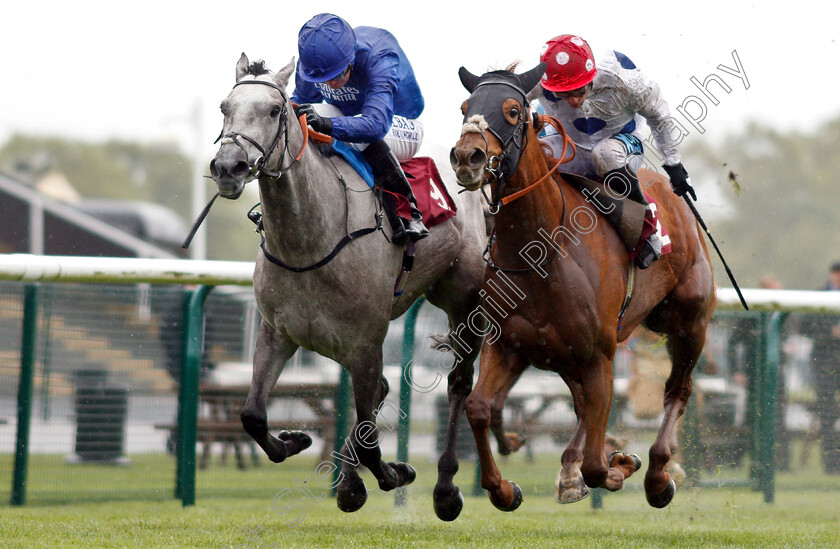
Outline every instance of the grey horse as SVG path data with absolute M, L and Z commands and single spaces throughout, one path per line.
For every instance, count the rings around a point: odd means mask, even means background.
M 294 60 L 274 75 L 259 62 L 250 64 L 244 52 L 236 65 L 236 84 L 221 105 L 224 121 L 221 145 L 210 166 L 220 197 L 238 199 L 247 183 L 258 178 L 265 240 L 255 265 L 254 290 L 262 319 L 256 347 L 250 392 L 241 414 L 242 426 L 276 464 L 310 446 L 311 438 L 302 432 L 280 432 L 276 438 L 267 431 L 266 400 L 289 358 L 301 346 L 332 359 L 350 372 L 357 416 L 340 454 L 368 467 L 384 491 L 412 482 L 416 474 L 408 464 L 382 461 L 374 417 L 389 388 L 383 376 L 383 342 L 391 319 L 401 316 L 420 295 L 447 313 L 451 329 L 472 325 L 480 328 L 458 331 L 459 348 L 449 348 L 456 358 L 448 379 L 450 427 L 439 465 L 439 475 L 434 494 L 435 510 L 442 520 L 453 520 L 460 512 L 464 501 L 453 479 L 458 467 L 455 446 L 458 420 L 472 385 L 474 361 L 479 351 L 483 333 L 473 314 L 480 305 L 480 291 L 485 267 L 481 257 L 485 242 L 485 226 L 478 196 L 472 193 L 458 195 L 453 173 L 447 169 L 442 173 L 457 205 L 457 215 L 432 228 L 428 237 L 416 243 L 416 257 L 401 298 L 394 305 L 394 284 L 401 270 L 404 248 L 391 244 L 379 230 L 348 240 L 346 235 L 375 225 L 379 210 L 373 193 L 363 179 L 338 156 L 331 155 L 319 145 L 305 145 L 303 128 L 295 118 L 285 90 L 294 71 Z M 364 504 L 368 494 L 352 460 L 343 458 L 336 502 L 341 510 L 352 513 Z M 446 152 L 432 154 L 439 166 L 447 164 Z M 390 225 L 384 222 L 381 229 L 390 236 Z M 347 246 L 336 251 L 343 240 Z M 269 255 L 286 267 L 269 260 Z

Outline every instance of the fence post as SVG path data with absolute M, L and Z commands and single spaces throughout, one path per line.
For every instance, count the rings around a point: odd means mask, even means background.
M 761 391 L 759 435 L 760 439 L 760 454 L 758 460 L 759 472 L 759 487 L 763 493 L 765 503 L 773 503 L 775 493 L 775 456 L 778 404 L 778 375 L 781 358 L 781 327 L 787 315 L 777 311 L 763 317 L 762 330 L 767 334 L 763 339 L 765 345 L 761 352 L 763 360 L 761 375 Z
M 183 346 L 181 380 L 179 396 L 178 423 L 178 460 L 176 494 L 181 498 L 183 506 L 195 505 L 197 423 L 200 362 L 204 337 L 203 328 L 204 304 L 207 296 L 214 287 L 201 285 L 184 300 L 183 321 Z
M 748 383 L 747 417 L 749 421 L 750 453 L 750 478 L 753 490 L 759 491 L 762 480 L 762 462 L 761 417 L 763 410 L 763 386 L 762 379 L 765 368 L 765 354 L 767 346 L 767 312 L 761 312 L 756 317 L 755 335 L 751 344 L 747 347 L 751 352 L 751 356 L 746 358 L 750 367 Z
M 404 323 L 403 339 L 401 363 L 401 375 L 399 399 L 399 416 L 397 442 L 398 446 L 397 453 L 397 462 L 408 462 L 408 453 L 410 425 L 411 388 L 406 378 L 406 371 L 413 359 L 414 354 L 416 321 L 420 309 L 426 298 L 422 296 L 415 301 L 407 312 Z M 395 506 L 403 506 L 406 502 L 406 487 L 398 487 L 395 493 Z
M 349 423 L 348 411 L 350 398 L 351 384 L 349 373 L 343 366 L 339 366 L 340 370 L 339 376 L 339 380 L 334 400 L 335 404 L 335 432 L 334 443 L 333 462 L 336 468 L 333 473 L 333 483 L 332 494 L 334 497 L 337 493 L 337 487 L 341 473 L 341 468 L 342 462 L 339 458 L 340 453 L 347 435 Z
M 10 503 L 15 506 L 21 506 L 25 504 L 26 496 L 26 485 L 28 462 L 28 449 L 32 402 L 33 382 L 36 354 L 37 324 L 37 316 L 39 289 L 38 284 L 29 284 L 25 286 L 24 299 L 24 307 L 22 324 L 21 369 L 18 387 L 16 448 L 15 452 L 13 486 Z

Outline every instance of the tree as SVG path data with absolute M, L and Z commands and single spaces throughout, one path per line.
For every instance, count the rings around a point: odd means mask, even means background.
M 783 133 L 755 123 L 749 125 L 740 133 L 729 137 L 717 148 L 702 146 L 687 147 L 684 151 L 687 167 L 697 166 L 712 176 L 734 208 L 734 214 L 711 224 L 710 229 L 742 287 L 757 287 L 761 276 L 774 273 L 789 288 L 813 289 L 822 284 L 829 264 L 840 257 L 840 194 L 836 190 L 838 183 L 834 170 L 840 165 L 840 118 L 827 123 L 813 133 Z M 715 257 L 717 283 L 726 287 L 730 284 L 721 265 Z M 698 209 L 703 213 L 703 197 L 701 193 Z

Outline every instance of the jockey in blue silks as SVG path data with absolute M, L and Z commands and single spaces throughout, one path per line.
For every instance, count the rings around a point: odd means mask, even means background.
M 377 183 L 384 190 L 404 196 L 411 206 L 410 219 L 397 218 L 395 201 L 385 192 L 385 207 L 390 209 L 394 242 L 398 244 L 423 238 L 428 234 L 411 188 L 398 162 L 409 160 L 418 152 L 423 136 L 423 125 L 418 119 L 424 108 L 424 100 L 410 63 L 394 36 L 386 30 L 363 26 L 353 28 L 339 16 L 323 13 L 311 18 L 300 30 L 298 45 L 299 55 L 292 101 L 299 104 L 296 113 L 306 115 L 308 124 L 316 131 L 329 135 L 358 149 L 371 166 Z M 334 107 L 314 104 L 323 102 Z

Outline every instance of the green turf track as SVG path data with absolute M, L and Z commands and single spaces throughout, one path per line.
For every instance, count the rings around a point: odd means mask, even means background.
M 125 468 L 56 465 L 53 477 L 32 479 L 34 503 L 21 508 L 0 505 L 0 547 L 144 547 L 267 547 L 365 547 L 384 548 L 423 547 L 521 547 L 620 548 L 673 547 L 803 548 L 840 546 L 840 478 L 821 475 L 817 466 L 779 474 L 775 504 L 763 504 L 762 495 L 745 487 L 682 488 L 669 508 L 657 511 L 646 505 L 639 475 L 630 479 L 626 491 L 605 496 L 602 510 L 593 510 L 589 500 L 564 507 L 554 503 L 551 494 L 556 456 L 540 457 L 533 463 L 518 455 L 500 463 L 504 475 L 520 483 L 526 499 L 518 512 L 503 513 L 494 509 L 485 497 L 467 497 L 462 515 L 454 523 L 443 523 L 433 515 L 431 495 L 436 465 L 421 457 L 412 461 L 418 470 L 418 481 L 409 489 L 407 506 L 394 509 L 393 495 L 379 492 L 368 472 L 363 474 L 371 494 L 365 507 L 354 515 L 339 512 L 330 496 L 314 503 L 295 491 L 294 480 L 303 480 L 313 472 L 318 460 L 264 466 L 244 472 L 216 465 L 199 475 L 199 496 L 196 506 L 186 509 L 170 497 L 170 470 L 161 466 L 159 472 L 141 457 Z M 300 506 L 282 516 L 271 509 L 273 496 L 284 489 L 292 491 L 277 502 L 284 505 L 297 501 L 306 503 L 305 514 Z M 133 485 L 127 493 L 114 489 L 114 482 L 136 482 L 132 468 L 146 476 L 146 491 Z M 464 463 L 458 481 L 466 495 L 472 490 L 472 465 Z M 705 481 L 725 480 L 723 473 L 705 472 Z M 33 469 L 43 477 L 49 469 L 46 462 Z M 731 478 L 744 477 L 744 471 L 726 471 Z M 63 467 L 69 467 L 71 481 L 58 473 Z M 301 519 L 295 527 L 286 524 L 296 518 Z

